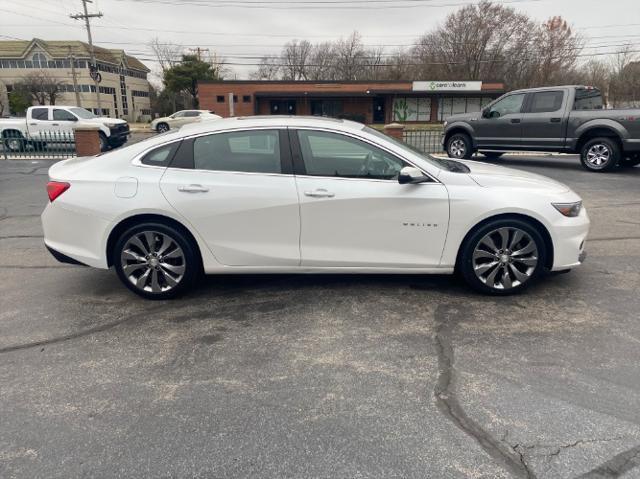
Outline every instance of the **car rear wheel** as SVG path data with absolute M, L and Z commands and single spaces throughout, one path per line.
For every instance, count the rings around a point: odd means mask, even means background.
M 544 241 L 539 232 L 531 225 L 525 221 L 513 219 L 493 221 L 476 230 L 465 242 L 462 247 L 462 253 L 460 258 L 459 269 L 467 283 L 472 287 L 480 292 L 498 295 L 503 295 L 517 293 L 529 285 L 543 271 L 546 255 L 546 249 Z
M 610 171 L 616 167 L 621 157 L 621 150 L 619 144 L 613 139 L 606 137 L 592 139 L 586 142 L 581 149 L 581 161 L 583 166 L 588 170 L 594 172 L 601 172 Z
M 461 159 L 469 159 L 473 155 L 471 138 L 466 133 L 456 133 L 450 136 L 446 145 L 447 153 L 450 158 Z
M 170 129 L 169 125 L 166 123 L 159 123 L 156 128 L 157 132 L 159 133 L 163 133 L 169 131 Z
M 160 223 L 145 223 L 129 229 L 122 234 L 114 246 L 113 258 L 116 271 L 120 279 L 126 286 L 137 294 L 146 298 L 155 299 L 167 299 L 185 292 L 194 284 L 201 271 L 200 261 L 193 244 L 180 230 Z

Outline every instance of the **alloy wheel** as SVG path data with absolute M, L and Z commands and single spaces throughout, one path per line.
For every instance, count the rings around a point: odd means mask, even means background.
M 464 141 L 460 138 L 456 138 L 450 143 L 449 148 L 449 152 L 452 157 L 459 158 L 463 158 L 466 153 L 466 145 Z
M 524 230 L 513 227 L 501 227 L 486 234 L 478 243 L 474 250 L 472 258 L 473 270 L 477 278 L 488 287 L 500 290 L 509 290 L 527 282 L 533 276 L 539 261 L 538 248 L 533 238 Z
M 586 160 L 590 166 L 597 169 L 601 168 L 608 164 L 611 158 L 611 152 L 607 145 L 599 143 L 593 145 L 587 150 Z
M 156 231 L 144 231 L 133 234 L 126 242 L 121 252 L 121 264 L 124 275 L 136 288 L 149 293 L 165 293 L 175 288 L 183 278 L 186 268 L 186 261 L 184 252 L 177 242 L 167 234 Z
M 7 139 L 6 142 L 7 148 L 11 151 L 15 152 L 20 150 L 21 146 L 21 139 L 17 138 Z
M 159 133 L 163 133 L 169 131 L 169 129 L 168 125 L 167 125 L 163 123 L 163 124 L 158 125 L 157 130 Z

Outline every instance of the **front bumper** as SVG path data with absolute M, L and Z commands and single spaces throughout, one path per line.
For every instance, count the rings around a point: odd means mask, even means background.
M 124 125 L 119 125 L 110 129 L 110 135 L 107 140 L 110 147 L 115 147 L 120 146 L 127 142 L 130 134 L 130 129 L 128 124 L 122 124 Z
M 583 263 L 586 258 L 586 242 L 589 231 L 590 223 L 586 210 L 583 208 L 579 216 L 574 218 L 567 218 L 563 217 L 552 226 L 551 232 L 554 248 L 554 257 L 552 271 L 560 271 L 576 267 Z

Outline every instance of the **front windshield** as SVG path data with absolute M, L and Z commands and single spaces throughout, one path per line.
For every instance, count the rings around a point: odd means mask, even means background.
M 90 119 L 97 118 L 97 116 L 91 112 L 83 108 L 75 107 L 73 108 L 68 109 L 77 116 L 82 119 Z
M 417 155 L 422 159 L 438 168 L 453 172 L 469 172 L 469 169 L 463 164 L 453 160 L 438 158 L 423 152 L 417 148 L 409 144 L 387 135 L 371 127 L 365 126 L 362 130 L 366 132 L 383 139 L 389 141 L 402 149 L 407 150 Z

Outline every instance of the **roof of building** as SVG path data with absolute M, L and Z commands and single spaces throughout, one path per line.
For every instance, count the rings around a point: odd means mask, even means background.
M 0 58 L 7 59 L 20 59 L 24 58 L 31 52 L 34 47 L 38 47 L 49 55 L 54 59 L 68 59 L 71 54 L 78 58 L 90 58 L 90 48 L 89 44 L 81 41 L 47 41 L 36 38 L 32 40 L 18 40 L 0 41 Z M 100 47 L 94 45 L 95 56 L 98 61 L 115 65 L 120 65 L 124 60 L 125 67 L 147 72 L 151 71 L 144 64 L 134 57 L 127 55 L 124 50 L 116 49 L 108 49 Z

